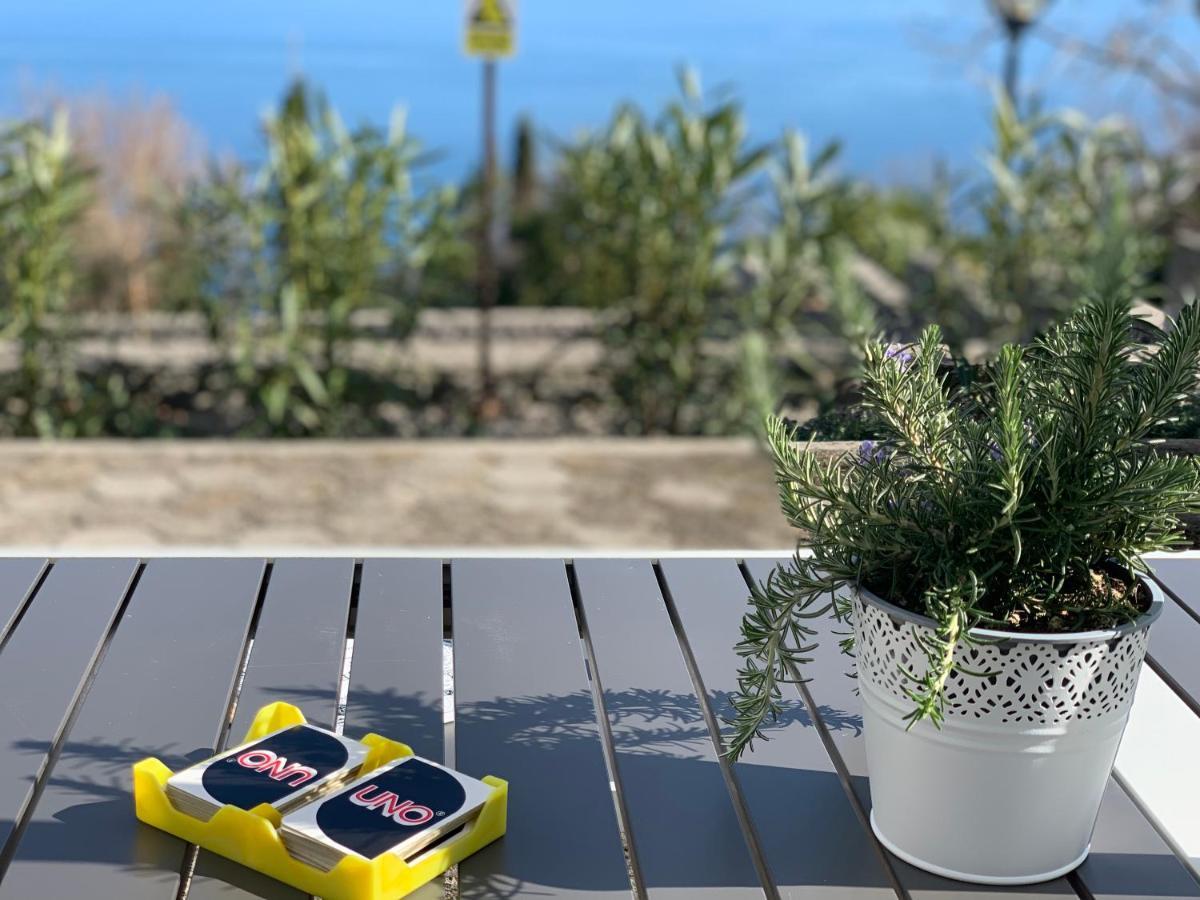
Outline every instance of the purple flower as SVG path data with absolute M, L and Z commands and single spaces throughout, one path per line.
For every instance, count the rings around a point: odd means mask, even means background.
M 870 462 L 875 450 L 875 442 L 868 439 L 861 442 L 858 449 L 858 456 L 860 464 Z
M 1000 461 L 1003 457 L 1001 449 L 996 441 L 992 440 L 989 443 L 989 454 L 994 461 Z
M 913 352 L 908 348 L 901 346 L 892 346 L 887 349 L 885 353 L 885 359 L 896 360 L 901 370 L 906 370 L 915 358 Z
M 887 448 L 873 440 L 868 439 L 861 442 L 858 449 L 858 460 L 860 464 L 880 463 L 887 459 L 889 454 Z

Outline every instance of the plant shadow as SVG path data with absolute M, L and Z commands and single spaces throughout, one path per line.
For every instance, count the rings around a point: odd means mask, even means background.
M 599 733 L 590 692 L 516 697 L 459 705 L 451 734 L 463 750 L 512 783 L 507 837 L 478 853 L 460 875 L 462 897 L 509 897 L 582 891 L 628 897 L 629 882 L 607 789 L 580 792 L 579 772 L 598 773 Z M 117 743 L 83 738 L 66 742 L 41 802 L 18 846 L 17 862 L 82 863 L 112 867 L 167 884 L 178 879 L 184 842 L 135 821 L 132 810 L 128 767 L 145 756 L 156 756 L 175 769 L 207 757 L 211 750 L 125 741 Z M 671 818 L 704 814 L 692 802 L 722 780 L 718 765 L 708 755 L 710 735 L 692 695 L 634 689 L 604 694 L 622 784 L 668 798 L 662 819 L 644 824 L 633 836 L 640 857 L 659 861 L 643 868 L 648 889 L 757 888 L 757 880 L 730 877 L 720 884 L 699 880 L 691 847 L 677 845 Z M 871 870 L 845 851 L 845 837 L 827 826 L 827 803 L 846 803 L 843 785 L 832 770 L 751 763 L 735 767 L 742 790 L 759 798 L 753 814 L 760 833 L 798 848 L 794 854 L 772 854 L 772 878 L 780 885 L 888 889 Z M 372 731 L 409 742 L 418 754 L 441 759 L 445 747 L 441 699 L 388 691 L 356 691 L 349 699 L 346 732 L 354 737 Z M 1180 891 L 1178 862 L 1171 855 L 1096 853 L 1086 865 L 1120 880 L 1134 896 L 1167 896 Z M 202 894 L 248 895 L 278 900 L 299 900 L 302 894 L 213 854 L 200 853 L 194 877 L 205 884 Z M 274 688 L 271 695 L 304 705 L 329 702 L 327 688 Z M 825 727 L 857 735 L 862 727 L 856 713 L 821 707 Z M 794 704 L 781 724 L 810 728 L 813 724 L 801 705 Z M 13 745 L 24 753 L 43 755 L 51 748 L 44 742 L 19 740 Z M 412 895 L 417 900 L 437 900 L 443 891 L 439 879 Z M 914 876 L 915 880 L 974 894 L 972 886 Z M 604 864 L 587 864 L 607 847 L 619 857 Z M 716 692 L 709 698 L 719 711 L 729 699 Z

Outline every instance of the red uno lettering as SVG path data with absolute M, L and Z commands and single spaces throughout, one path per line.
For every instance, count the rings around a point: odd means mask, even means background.
M 274 780 L 288 783 L 293 788 L 305 783 L 318 775 L 316 769 L 296 763 L 289 763 L 286 757 L 279 756 L 271 751 L 259 749 L 244 752 L 237 757 L 237 763 L 241 766 L 267 775 Z
M 402 800 L 392 791 L 379 791 L 377 785 L 371 784 L 360 789 L 350 797 L 350 802 L 358 806 L 373 810 L 377 810 L 384 816 L 401 825 L 416 826 L 428 823 L 434 816 L 433 810 L 426 806 L 417 804 L 410 800 Z M 370 796 L 372 791 L 376 791 L 375 797 Z

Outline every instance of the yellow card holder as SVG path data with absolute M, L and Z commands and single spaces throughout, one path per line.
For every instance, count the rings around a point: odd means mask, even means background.
M 325 900 L 394 900 L 414 890 L 506 833 L 508 782 L 490 775 L 481 779 L 494 789 L 477 816 L 457 833 L 407 861 L 387 852 L 371 860 L 348 856 L 327 872 L 297 860 L 287 851 L 279 835 L 280 815 L 267 803 L 248 811 L 226 804 L 208 821 L 196 819 L 175 808 L 166 795 L 166 782 L 174 773 L 156 758 L 147 758 L 133 765 L 135 808 L 139 820 Z M 299 708 L 281 701 L 260 708 L 244 740 L 249 743 L 280 729 L 306 722 Z M 370 733 L 360 740 L 370 749 L 359 774 L 364 774 L 413 753 L 410 746 Z

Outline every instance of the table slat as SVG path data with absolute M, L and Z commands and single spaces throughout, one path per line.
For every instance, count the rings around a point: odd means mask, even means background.
M 1195 806 L 1200 795 L 1200 770 L 1195 765 L 1196 749 L 1200 744 L 1200 664 L 1196 660 L 1200 641 L 1200 626 L 1193 617 L 1200 595 L 1200 558 L 1156 555 L 1146 559 L 1168 594 L 1162 617 L 1151 627 L 1148 664 L 1141 674 L 1130 719 L 1115 766 L 1128 793 L 1163 832 L 1196 879 L 1200 881 L 1200 817 Z
M 263 561 L 178 559 L 150 561 L 137 586 L 0 889 L 3 900 L 58 900 L 83 896 L 106 900 L 160 900 L 174 895 L 186 844 L 135 820 L 129 790 L 129 765 L 152 754 L 174 768 L 211 754 L 223 722 L 263 568 Z
M 1200 559 L 1179 558 L 1171 559 L 1158 557 L 1147 559 L 1155 575 L 1167 589 L 1163 614 L 1151 628 L 1149 653 L 1154 663 L 1159 666 L 1168 683 L 1194 711 L 1200 714 L 1200 623 L 1180 602 L 1189 606 L 1190 610 L 1200 609 Z
M 802 674 L 811 679 L 806 686 L 816 705 L 828 734 L 851 780 L 851 784 L 864 810 L 871 809 L 864 740 L 862 736 L 861 701 L 857 695 L 855 681 L 846 675 L 853 670 L 853 660 L 840 652 L 838 641 L 847 628 L 827 618 L 810 620 L 810 626 L 817 630 L 820 644 Z M 1014 893 L 1041 898 L 1078 897 L 1066 878 L 1018 889 L 970 885 L 926 873 L 889 854 L 893 871 L 914 900 L 943 900 L 948 894 L 984 898 L 1009 896 Z M 779 560 L 747 559 L 745 566 L 756 581 L 764 581 Z
M 1111 778 L 1107 785 L 1089 857 L 1076 872 L 1096 900 L 1134 900 L 1151 896 L 1161 900 L 1176 900 L 1200 897 L 1200 887 L 1153 829 L 1122 787 Z
M 1116 759 L 1115 770 L 1123 786 L 1147 818 L 1151 820 L 1200 884 L 1200 818 L 1197 814 L 1196 800 L 1200 795 L 1200 772 L 1196 765 L 1196 748 L 1200 746 L 1200 719 L 1152 668 L 1145 667 L 1140 675 L 1129 721 Z
M 442 651 L 442 563 L 438 560 L 387 559 L 365 561 L 362 571 L 344 733 L 356 738 L 371 731 L 409 744 L 418 755 L 442 761 L 444 754 Z M 413 900 L 441 900 L 443 879 L 439 877 L 409 896 Z
M 471 775 L 495 774 L 511 781 L 507 836 L 460 864 L 460 891 L 462 898 L 628 898 L 630 890 L 596 716 L 563 562 L 556 560 L 476 560 L 454 561 L 451 582 L 455 668 L 455 750 L 457 767 Z
M 733 805 L 703 713 L 650 562 L 646 560 L 587 560 L 576 562 L 577 580 L 614 743 L 618 779 L 629 812 L 631 836 L 648 896 L 762 897 L 762 883 Z
M 71 705 L 136 571 L 136 561 L 127 559 L 97 560 L 73 559 L 56 563 L 0 657 L 0 722 L 6 734 L 19 736 L 19 741 L 0 740 L 0 849 L 6 844 L 58 731 L 64 725 Z
M 330 728 L 334 724 L 354 572 L 353 559 L 306 559 L 290 558 L 275 561 L 229 737 L 231 745 L 241 742 L 260 706 L 282 699 L 298 705 L 311 722 Z
M 440 760 L 443 756 L 442 599 L 442 565 L 439 560 L 391 559 L 365 561 L 362 573 L 344 732 L 355 737 L 371 731 L 409 743 L 418 755 Z
M 25 601 L 47 563 L 44 559 L 0 558 L 0 647 L 2 647 L 6 638 L 14 624 L 17 616 Z
M 827 897 L 835 887 L 839 898 L 886 898 L 895 896 L 878 847 L 847 799 L 845 788 L 801 699 L 791 691 L 780 724 L 771 731 L 771 740 L 757 742 L 754 750 L 744 754 L 734 770 L 750 810 L 774 881 L 783 897 Z M 661 564 L 665 580 L 711 704 L 723 720 L 734 712 L 728 698 L 737 688 L 738 655 L 733 650 L 749 590 L 740 570 L 733 559 L 664 559 Z
M 128 763 L 152 753 L 177 766 L 188 756 L 205 756 L 218 733 L 254 604 L 262 563 L 254 560 L 162 560 L 149 563 L 108 648 L 0 887 L 0 900 L 171 898 L 174 894 L 184 844 L 134 822 L 128 790 Z M 462 897 L 627 897 L 630 888 L 564 563 L 557 560 L 470 560 L 454 562 L 452 584 L 457 684 L 456 765 L 471 774 L 493 772 L 512 781 L 509 835 L 462 865 Z M 650 561 L 586 560 L 577 564 L 579 587 L 605 696 L 633 838 L 649 894 L 673 897 L 763 895 L 688 670 Z M 773 875 L 784 897 L 889 896 L 886 873 L 832 766 L 844 766 L 861 807 L 870 803 L 850 658 L 839 655 L 829 623 L 816 623 L 826 641 L 806 674 L 836 756 L 831 761 L 798 701 L 775 740 L 760 747 L 734 770 Z M 0 655 L 0 720 L 18 739 L 0 742 L 0 844 L 6 839 L 137 568 L 134 560 L 67 560 L 55 564 Z M 387 560 L 363 564 L 346 731 L 376 730 L 408 741 L 423 755 L 441 756 L 441 565 L 433 560 Z M 285 560 L 274 566 L 230 739 L 238 742 L 258 706 L 276 698 L 297 702 L 315 722 L 333 722 L 353 573 L 349 560 Z M 1200 897 L 1197 886 L 1120 786 L 1110 781 L 1081 883 L 1099 900 Z M 662 569 L 700 675 L 715 705 L 736 685 L 732 647 L 746 592 L 734 560 L 669 560 Z M 226 861 L 201 853 L 188 900 L 250 896 L 300 900 L 303 895 Z M 978 888 L 930 876 L 892 858 L 895 873 L 911 897 L 1076 896 L 1066 879 L 1018 890 Z M 1159 622 L 1150 649 L 1163 669 L 1191 678 L 1185 637 L 1199 624 L 1175 603 L 1180 619 Z M 42 568 L 40 560 L 0 560 L 0 625 L 10 622 Z M 1162 579 L 1191 603 L 1200 598 L 1200 560 L 1151 560 Z M 773 561 L 750 560 L 747 568 L 762 579 Z M 436 884 L 413 896 L 435 900 Z M 652 809 L 656 795 L 674 814 Z
M 1150 567 L 1152 573 L 1180 603 L 1184 605 L 1193 617 L 1200 617 L 1200 556 L 1188 556 L 1162 553 L 1145 557 L 1145 561 Z
M 228 744 L 241 743 L 259 707 L 282 699 L 298 705 L 311 722 L 330 728 L 334 724 L 354 572 L 353 559 L 281 559 L 274 563 L 240 693 Z M 305 894 L 201 849 L 187 898 L 191 900 L 255 896 L 278 900 L 300 900 Z

